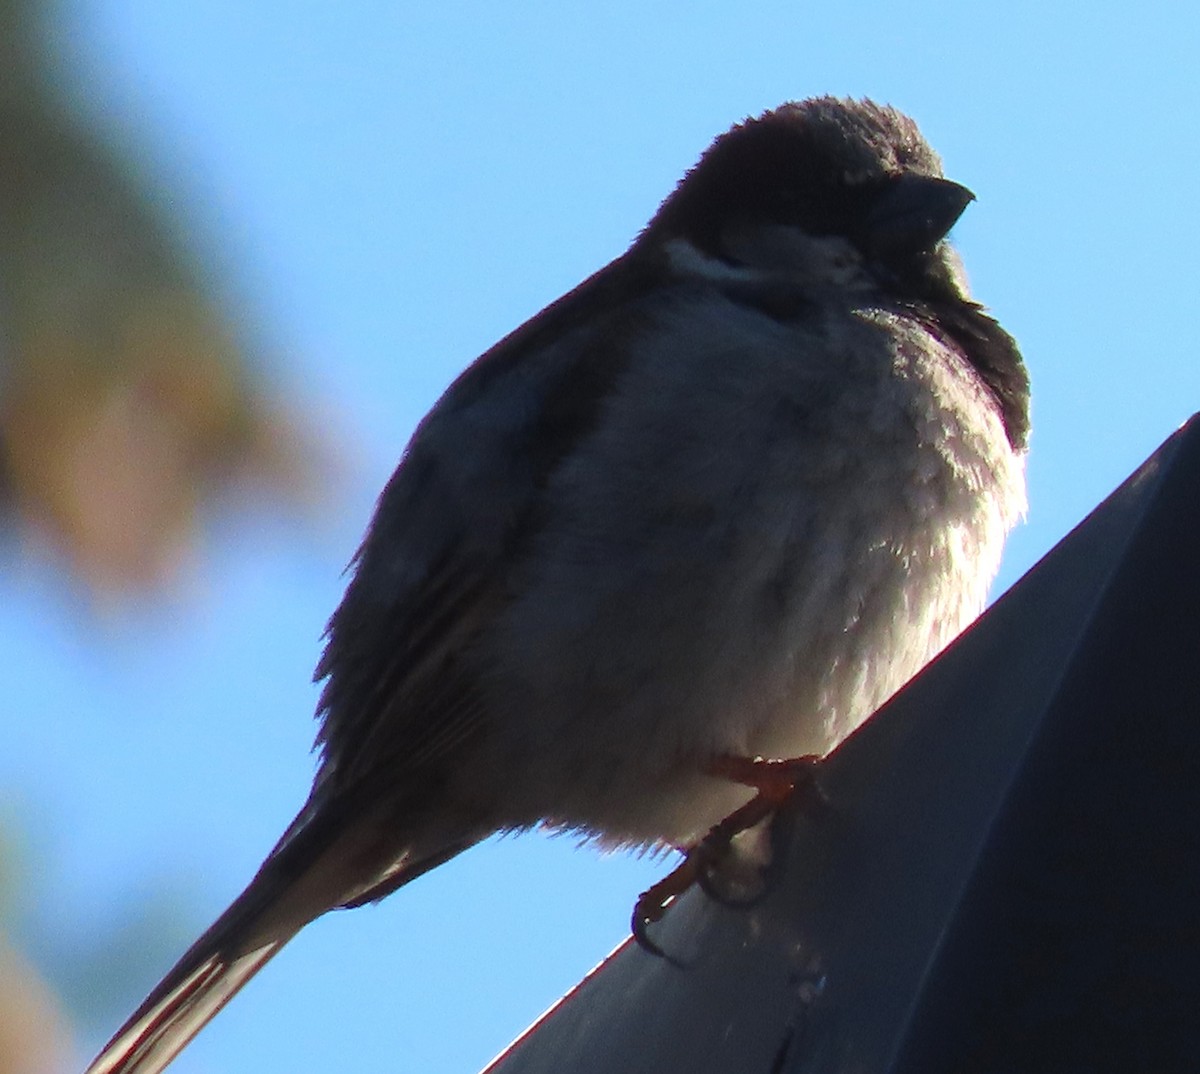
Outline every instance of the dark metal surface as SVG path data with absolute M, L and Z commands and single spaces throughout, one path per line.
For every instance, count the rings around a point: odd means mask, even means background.
M 1200 556 L 1200 423 L 1194 418 L 940 658 L 826 761 L 818 778 L 828 806 L 789 812 L 780 818 L 781 874 L 754 908 L 723 908 L 694 891 L 656 929 L 658 941 L 684 968 L 625 945 L 488 1069 L 491 1074 L 623 1072 L 867 1072 L 1200 1071 L 1200 833 Z

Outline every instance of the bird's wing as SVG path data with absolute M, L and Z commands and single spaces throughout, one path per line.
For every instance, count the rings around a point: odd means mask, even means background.
M 461 654 L 507 598 L 508 570 L 538 527 L 539 506 L 549 476 L 600 418 L 605 401 L 629 359 L 628 339 L 645 326 L 645 305 L 672 282 L 663 266 L 634 248 L 490 349 L 456 380 L 419 427 L 380 499 L 373 523 L 354 561 L 354 576 L 331 622 L 317 676 L 326 680 L 320 703 L 323 768 L 317 786 L 335 796 L 358 793 L 365 785 L 419 773 L 453 756 L 456 746 L 475 733 L 483 717 L 475 685 L 462 667 Z
M 506 566 L 537 527 L 540 494 L 548 477 L 588 428 L 622 370 L 626 355 L 619 333 L 636 330 L 642 302 L 667 280 L 650 265 L 623 259 L 597 274 L 487 352 L 454 383 L 415 433 L 401 465 L 383 492 L 375 520 L 355 560 L 355 575 L 329 627 L 328 643 L 317 674 L 327 679 L 321 702 L 324 765 L 313 794 L 244 892 L 181 959 L 96 1058 L 86 1074 L 153 1074 L 161 1069 L 306 922 L 334 906 L 353 906 L 379 898 L 469 846 L 486 831 L 438 832 L 429 842 L 407 843 L 416 833 L 390 829 L 388 811 L 421 813 L 422 797 L 436 793 L 439 768 L 452 761 L 456 746 L 474 733 L 482 714 L 459 654 L 505 598 Z

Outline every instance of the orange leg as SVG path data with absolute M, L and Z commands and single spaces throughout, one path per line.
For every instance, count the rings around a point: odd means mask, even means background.
M 672 872 L 644 892 L 637 900 L 632 916 L 631 931 L 638 945 L 653 954 L 666 958 L 663 951 L 648 935 L 648 926 L 662 919 L 678 897 L 703 878 L 711 866 L 726 854 L 734 836 L 758 824 L 778 809 L 798 785 L 808 781 L 820 757 L 811 756 L 782 760 L 755 759 L 724 755 L 715 759 L 707 769 L 710 774 L 752 787 L 757 791 L 755 797 L 710 829 L 703 839 L 686 851 L 684 859 Z

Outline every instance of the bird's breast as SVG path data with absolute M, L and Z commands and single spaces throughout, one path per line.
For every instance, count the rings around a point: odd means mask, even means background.
M 997 410 L 961 356 L 911 321 L 879 310 L 836 311 L 792 325 L 717 305 L 668 310 L 637 348 L 597 427 L 552 476 L 542 528 L 512 581 L 513 599 L 487 641 L 487 680 L 494 686 L 493 737 L 498 763 L 525 769 L 529 817 L 543 816 L 539 801 L 556 803 L 555 822 L 618 842 L 687 841 L 746 796 L 699 773 L 713 754 L 784 756 L 827 751 L 885 700 L 981 610 L 1006 532 L 1024 508 L 1022 464 L 1007 445 Z

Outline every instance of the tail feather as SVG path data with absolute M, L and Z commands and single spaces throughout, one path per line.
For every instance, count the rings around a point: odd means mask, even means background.
M 157 1074 L 302 927 L 378 878 L 379 862 L 388 859 L 386 851 L 376 843 L 369 826 L 346 825 L 347 817 L 331 809 L 318 809 L 310 799 L 244 891 L 183 956 L 97 1056 L 84 1074 Z
M 248 981 L 279 951 L 290 936 L 272 939 L 251 951 L 230 957 L 219 952 L 215 925 L 181 960 L 104 1048 L 88 1068 L 86 1074 L 155 1074 L 163 1069 Z
M 302 927 L 332 908 L 356 906 L 382 897 L 473 844 L 491 829 L 448 831 L 418 849 L 389 818 L 395 814 L 366 815 L 344 800 L 322 801 L 315 791 L 245 890 L 187 952 L 96 1057 L 84 1074 L 157 1074 Z

